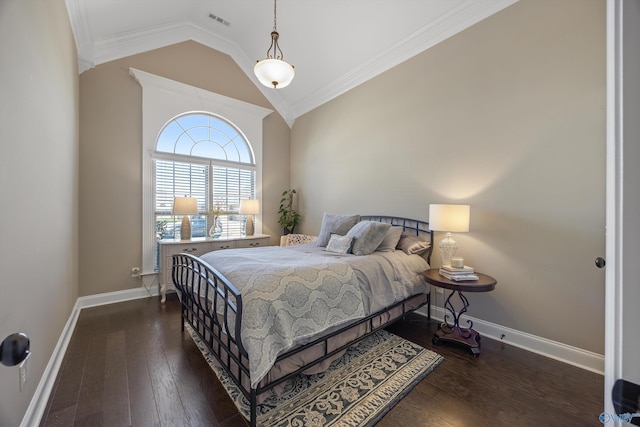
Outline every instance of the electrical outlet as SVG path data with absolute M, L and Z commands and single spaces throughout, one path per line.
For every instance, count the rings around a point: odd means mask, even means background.
M 22 392 L 27 382 L 28 376 L 28 360 L 30 359 L 26 358 L 19 366 L 19 386 L 20 392 Z
M 140 277 L 140 268 L 138 267 L 133 267 L 131 270 L 131 277 L 136 278 Z

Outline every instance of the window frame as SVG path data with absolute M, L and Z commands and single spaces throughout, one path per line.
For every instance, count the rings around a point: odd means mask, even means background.
M 154 255 L 154 248 L 156 243 L 153 164 L 157 138 L 164 126 L 174 118 L 187 112 L 204 112 L 223 118 L 243 133 L 253 151 L 255 166 L 255 198 L 262 202 L 262 163 L 263 159 L 262 148 L 263 119 L 274 110 L 261 107 L 168 79 L 130 67 L 130 74 L 142 88 L 142 264 L 142 274 L 156 274 Z M 256 219 L 256 234 L 262 231 L 262 225 L 259 214 Z M 230 167 L 238 167 L 237 162 L 227 162 Z

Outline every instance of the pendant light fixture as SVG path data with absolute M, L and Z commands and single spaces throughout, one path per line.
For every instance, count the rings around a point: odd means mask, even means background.
M 257 62 L 254 68 L 254 72 L 259 81 L 264 85 L 275 89 L 287 87 L 293 79 L 295 75 L 294 67 L 283 60 L 283 54 L 278 44 L 279 34 L 277 31 L 276 20 L 277 13 L 276 4 L 276 0 L 274 0 L 274 21 L 273 30 L 271 33 L 271 44 L 267 52 L 266 58 Z

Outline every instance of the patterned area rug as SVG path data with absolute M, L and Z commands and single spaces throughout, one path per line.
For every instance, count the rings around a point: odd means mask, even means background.
M 315 427 L 336 426 L 372 426 L 378 421 L 418 383 L 432 371 L 444 359 L 440 355 L 385 331 L 381 330 L 347 350 L 343 357 L 333 362 L 325 372 L 313 375 L 298 375 L 287 383 L 279 395 L 270 397 L 258 406 L 258 426 L 311 426 Z M 200 339 L 187 324 L 190 334 L 241 413 L 249 419 L 249 404 L 230 378 L 219 366 Z

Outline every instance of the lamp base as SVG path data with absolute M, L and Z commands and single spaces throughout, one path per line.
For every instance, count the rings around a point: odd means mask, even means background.
M 456 241 L 451 237 L 451 233 L 447 232 L 444 238 L 440 241 L 439 246 L 440 251 L 442 260 L 442 265 L 447 266 L 451 266 L 451 259 L 456 253 L 458 247 Z
M 248 215 L 247 218 L 245 228 L 245 235 L 248 236 L 253 236 L 255 231 L 254 226 L 252 215 Z
M 180 239 L 183 240 L 191 240 L 191 224 L 188 215 L 184 215 L 183 218 L 180 231 Z

